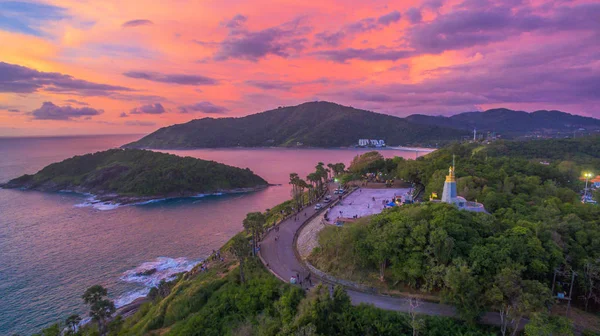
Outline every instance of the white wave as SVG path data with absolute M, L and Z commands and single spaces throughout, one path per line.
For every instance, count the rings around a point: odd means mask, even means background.
M 162 198 L 160 199 L 154 199 L 146 201 L 141 202 L 133 203 L 133 205 L 144 205 L 154 203 L 161 202 L 166 200 L 169 198 Z
M 130 303 L 131 303 L 137 299 L 140 298 L 147 296 L 150 291 L 150 288 L 144 288 L 142 289 L 128 292 L 124 294 L 117 298 L 114 302 L 116 308 L 120 308 Z
M 130 303 L 136 299 L 147 295 L 152 287 L 157 287 L 161 280 L 170 281 L 175 279 L 176 274 L 189 271 L 203 260 L 191 260 L 183 257 L 177 258 L 159 257 L 152 261 L 143 263 L 137 267 L 123 273 L 119 280 L 129 283 L 136 283 L 144 286 L 144 288 L 128 292 L 122 295 L 115 300 L 115 306 L 121 307 Z M 146 276 L 145 272 L 148 272 Z
M 106 202 L 102 202 L 98 200 L 92 195 L 92 196 L 86 198 L 84 202 L 82 203 L 76 204 L 73 206 L 78 207 L 92 207 L 95 209 L 103 211 L 112 210 L 116 209 L 121 205 L 117 203 Z
M 198 194 L 190 197 L 195 198 L 201 198 L 209 196 L 221 196 L 225 194 L 221 192 L 215 192 L 217 193 L 203 194 Z

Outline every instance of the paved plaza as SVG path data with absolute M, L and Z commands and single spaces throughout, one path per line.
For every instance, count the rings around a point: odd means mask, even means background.
M 401 196 L 403 200 L 411 188 L 399 188 L 371 189 L 362 188 L 355 191 L 341 202 L 329 210 L 328 219 L 331 224 L 335 223 L 337 218 L 352 218 L 355 216 L 362 217 L 379 213 L 385 208 L 387 203 L 391 201 L 396 197 Z

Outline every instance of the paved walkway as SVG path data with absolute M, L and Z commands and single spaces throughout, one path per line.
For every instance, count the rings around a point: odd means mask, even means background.
M 302 224 L 315 213 L 314 206 L 311 206 L 300 212 L 297 220 L 292 216 L 279 225 L 279 230 L 272 230 L 266 235 L 261 243 L 261 257 L 267 268 L 281 280 L 289 283 L 291 277 L 299 274 L 302 280 L 308 275 L 308 271 L 298 259 L 293 247 L 294 236 Z M 410 304 L 408 299 L 361 292 L 346 288 L 348 294 L 354 304 L 366 303 L 382 309 L 404 312 L 410 312 Z M 457 317 L 458 315 L 454 307 L 449 305 L 424 302 L 413 311 L 428 315 L 452 317 Z M 500 317 L 498 313 L 488 312 L 483 315 L 481 321 L 483 323 L 493 325 L 500 325 Z M 317 280 L 314 276 L 313 280 Z

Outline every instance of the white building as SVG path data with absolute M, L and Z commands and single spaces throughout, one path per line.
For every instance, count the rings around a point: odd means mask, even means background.
M 486 211 L 482 203 L 470 202 L 463 197 L 457 195 L 457 191 L 455 175 L 455 169 L 453 165 L 449 169 L 449 173 L 446 177 L 443 189 L 442 197 L 441 201 L 445 203 L 453 204 L 462 210 L 472 211 L 477 212 L 486 212 Z
M 359 139 L 358 142 L 358 146 L 361 147 L 377 147 L 375 148 L 385 147 L 386 145 L 384 140 L 368 139 Z

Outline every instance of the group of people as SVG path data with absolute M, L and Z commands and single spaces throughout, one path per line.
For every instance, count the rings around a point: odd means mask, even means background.
M 296 275 L 291 277 L 290 282 L 292 284 L 298 284 L 302 287 L 304 287 L 303 284 L 303 282 L 306 286 L 308 288 L 312 287 L 312 283 L 311 274 L 310 272 L 302 279 L 301 280 L 299 273 L 296 273 Z
M 218 250 L 213 250 L 212 254 L 210 258 L 215 261 L 217 260 L 224 261 L 224 260 L 221 255 L 220 249 Z

